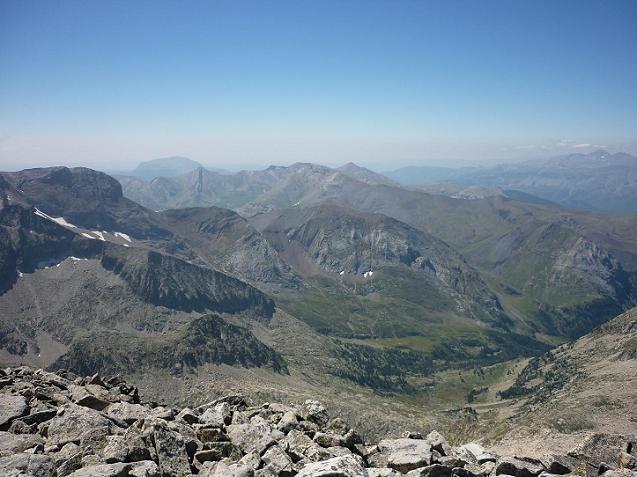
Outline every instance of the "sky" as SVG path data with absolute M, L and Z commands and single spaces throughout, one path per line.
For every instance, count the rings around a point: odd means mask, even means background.
M 499 162 L 598 149 L 637 153 L 637 0 L 377 1 L 373 0 L 309 1 L 193 1 L 1 0 L 0 5 L 0 170 L 56 164 L 132 169 L 138 162 L 171 155 L 187 156 L 207 165 L 231 169 L 308 161 L 334 165 L 351 161 L 385 170 L 408 164 L 446 165 Z

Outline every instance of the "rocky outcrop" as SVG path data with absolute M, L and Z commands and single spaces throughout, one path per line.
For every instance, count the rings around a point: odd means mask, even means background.
M 499 457 L 475 443 L 453 447 L 435 430 L 425 436 L 408 432 L 399 439 L 383 439 L 375 445 L 366 442 L 339 418 L 331 419 L 323 405 L 315 401 L 288 405 L 269 403 L 253 406 L 242 396 L 228 396 L 193 408 L 175 409 L 152 403 L 141 403 L 137 389 L 116 377 L 104 380 L 98 375 L 82 378 L 65 371 L 54 373 L 21 367 L 0 371 L 0 475 L 48 477 L 183 477 L 191 475 L 206 477 L 393 477 L 404 475 L 412 477 L 485 477 L 489 476 L 546 477 L 565 474 L 637 477 L 637 439 L 633 437 L 599 435 L 591 437 L 565 456 L 549 455 L 540 460 L 521 457 Z

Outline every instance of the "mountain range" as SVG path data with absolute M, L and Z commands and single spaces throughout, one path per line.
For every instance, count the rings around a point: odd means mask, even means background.
M 337 170 L 309 163 L 224 175 L 198 167 L 187 174 L 143 180 L 129 177 L 114 178 L 91 169 L 55 167 L 0 174 L 0 271 L 0 361 L 10 365 L 27 364 L 88 374 L 96 372 L 120 373 L 135 377 L 145 393 L 179 402 L 237 388 L 260 397 L 299 398 L 316 394 L 373 433 L 404 422 L 405 415 L 427 401 L 432 409 L 419 411 L 424 426 L 441 408 L 435 399 L 456 370 L 490 369 L 499 372 L 581 336 L 637 304 L 637 216 L 574 211 L 499 194 L 459 199 L 404 186 L 351 163 Z M 368 422 L 343 396 L 360 396 L 380 417 L 378 422 Z M 390 413 L 381 412 L 386 403 L 405 400 Z M 468 395 L 461 392 L 445 402 L 464 402 Z
M 451 182 L 465 186 L 496 187 L 505 190 L 521 191 L 570 208 L 586 210 L 619 213 L 637 213 L 637 157 L 624 153 L 610 153 L 603 149 L 586 154 L 580 153 L 546 159 L 498 165 L 491 167 L 476 167 L 448 168 L 424 166 L 411 166 L 387 172 L 386 176 L 405 185 L 418 186 L 425 184 Z

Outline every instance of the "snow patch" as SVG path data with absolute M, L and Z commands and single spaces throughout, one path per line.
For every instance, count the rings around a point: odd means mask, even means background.
M 89 234 L 88 233 L 82 232 L 81 235 L 87 238 L 95 240 L 96 238 Z
M 340 270 L 339 275 L 341 275 L 341 276 L 345 274 L 345 273 L 344 269 L 343 271 L 341 271 Z
M 366 278 L 370 278 L 372 277 L 374 272 L 370 270 L 370 271 L 364 273 L 363 276 Z
M 123 238 L 125 240 L 129 242 L 133 242 L 132 241 L 129 235 L 126 234 L 121 232 L 113 232 L 114 236 Z
M 92 231 L 100 240 L 105 241 L 106 241 L 104 236 L 103 232 L 97 231 Z
M 34 214 L 44 218 L 57 223 L 58 224 L 62 226 L 73 228 L 77 228 L 75 225 L 68 222 L 63 218 L 65 217 L 54 217 L 50 216 L 36 208 Z
M 22 272 L 18 270 L 17 269 L 18 277 L 20 277 L 20 278 L 24 276 L 23 272 Z

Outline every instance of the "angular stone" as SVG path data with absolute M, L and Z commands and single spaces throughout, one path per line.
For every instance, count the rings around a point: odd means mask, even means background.
M 343 447 L 347 447 L 347 441 L 346 437 L 342 435 L 332 434 L 317 432 L 314 436 L 313 441 L 322 447 L 326 448 L 339 446 Z
M 291 430 L 296 428 L 298 425 L 298 421 L 297 417 L 295 413 L 291 411 L 286 411 L 283 415 L 277 425 L 277 429 L 286 434 Z
M 84 393 L 80 398 L 75 401 L 76 405 L 87 407 L 96 410 L 100 411 L 104 409 L 111 404 L 108 400 L 102 399 L 92 394 L 88 393 Z
M 327 424 L 329 418 L 328 414 L 326 410 L 318 401 L 312 400 L 306 400 L 303 404 L 300 410 L 299 414 L 303 419 L 323 426 Z
M 222 427 L 226 424 L 230 424 L 232 417 L 232 412 L 230 406 L 227 402 L 221 402 L 210 408 L 206 409 L 200 417 L 200 422 L 209 426 Z
M 151 459 L 151 455 L 149 450 L 146 446 L 141 437 L 123 436 L 108 436 L 107 440 L 108 442 L 101 453 L 102 457 L 106 463 L 127 462 L 131 462 L 142 461 Z
M 221 429 L 217 427 L 212 427 L 207 426 L 203 427 L 199 427 L 196 431 L 196 435 L 199 440 L 204 443 L 209 442 L 221 442 L 228 441 L 227 435 L 223 433 Z
M 496 464 L 495 471 L 495 475 L 505 474 L 517 477 L 534 477 L 539 475 L 544 470 L 542 466 L 540 465 L 514 458 L 501 458 Z
M 162 477 L 166 476 L 177 477 L 185 476 L 190 474 L 190 465 L 185 442 L 183 437 L 170 429 L 167 426 L 155 425 L 153 431 L 154 440 L 156 449 L 160 472 Z
M 305 434 L 297 430 L 292 430 L 278 443 L 281 447 L 290 457 L 296 463 L 302 460 L 308 462 L 314 462 L 330 458 L 332 456 L 328 451 L 317 444 Z
M 22 434 L 18 435 L 3 431 L 0 431 L 0 458 L 22 452 L 44 442 L 43 438 L 35 434 Z
M 476 443 L 469 443 L 452 449 L 452 453 L 470 462 L 482 464 L 486 462 L 496 462 L 498 456 L 488 451 L 482 446 Z
M 56 472 L 55 465 L 52 459 L 48 456 L 34 454 L 20 453 L 14 455 L 0 458 L 0 475 L 10 477 L 14 476 L 19 477 L 25 476 L 32 477 L 56 477 Z
M 616 469 L 622 453 L 626 447 L 627 438 L 621 435 L 597 433 L 589 437 L 576 447 L 567 453 L 568 455 L 585 462 L 588 466 L 599 468 L 603 462 L 612 469 Z
M 255 451 L 261 454 L 275 442 L 271 435 L 271 428 L 264 420 L 263 422 L 244 424 L 232 424 L 227 427 L 226 432 L 231 442 L 241 449 L 245 453 Z
M 25 415 L 28 411 L 28 406 L 25 397 L 17 395 L 12 395 L 0 394 L 0 430 L 6 430 L 13 419 Z
M 186 407 L 177 414 L 175 418 L 179 420 L 183 421 L 189 424 L 199 423 L 199 417 L 195 414 L 193 410 L 187 407 Z
M 407 477 L 451 477 L 452 468 L 444 465 L 438 464 L 433 464 L 431 465 L 412 470 L 407 473 Z
M 112 424 L 106 417 L 96 410 L 70 403 L 62 408 L 63 412 L 48 422 L 48 444 L 62 444 L 73 441 L 79 441 L 82 434 L 88 429 L 94 429 L 100 427 L 110 428 Z
M 275 476 L 285 477 L 292 476 L 294 472 L 294 467 L 292 459 L 283 451 L 281 447 L 277 445 L 274 445 L 266 451 L 262 457 L 263 462 L 273 471 Z
M 160 477 L 160 473 L 158 465 L 154 461 L 146 460 L 143 461 L 132 463 L 130 468 L 128 472 L 130 477 Z
M 431 463 L 431 449 L 430 445 L 427 441 L 418 439 L 401 438 L 399 439 L 388 439 L 382 440 L 377 444 L 381 455 L 381 462 L 384 458 L 387 467 L 395 469 L 402 473 L 405 473 L 411 470 L 426 466 Z
M 127 477 L 129 469 L 131 468 L 131 464 L 116 463 L 118 464 L 101 464 L 85 467 L 69 474 L 69 477 Z
M 114 403 L 105 408 L 104 411 L 107 415 L 130 424 L 134 423 L 137 420 L 145 418 L 149 413 L 148 409 L 139 404 L 133 404 L 125 402 L 117 402 L 119 403 Z
M 199 474 L 199 477 L 254 477 L 254 470 L 247 466 L 239 464 L 229 464 L 222 462 L 206 462 L 202 467 Z
M 366 468 L 366 470 L 368 477 L 400 477 L 404 474 L 402 474 L 393 469 L 387 468 Z
M 351 454 L 346 456 L 337 457 L 323 461 L 305 464 L 302 469 L 298 472 L 297 477 L 367 477 L 368 475 L 364 467 L 360 457 Z
M 218 461 L 227 458 L 233 461 L 238 461 L 242 456 L 241 451 L 230 442 L 216 442 L 205 444 L 205 448 L 194 453 L 194 458 L 202 463 L 208 461 Z

